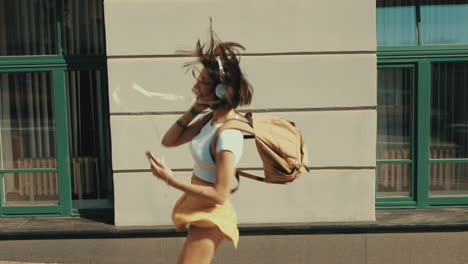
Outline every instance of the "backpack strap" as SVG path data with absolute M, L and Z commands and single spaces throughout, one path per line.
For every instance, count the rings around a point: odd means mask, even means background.
M 210 154 L 214 162 L 215 160 L 215 155 L 217 139 L 222 132 L 227 129 L 235 129 L 250 134 L 248 137 L 250 138 L 255 137 L 255 131 L 254 133 L 252 114 L 253 113 L 249 112 L 244 115 L 240 115 L 247 119 L 247 121 L 244 121 L 236 119 L 229 119 L 220 127 L 215 135 L 212 140 L 210 147 Z M 235 174 L 238 184 L 235 188 L 230 191 L 233 193 L 239 188 L 240 180 L 239 176 L 241 176 L 265 183 L 265 178 L 247 173 L 237 169 Z
M 225 130 L 230 129 L 234 129 L 253 135 L 255 135 L 253 127 L 250 122 L 247 122 L 236 119 L 230 119 L 225 122 L 218 130 L 214 136 L 211 143 L 210 148 L 210 153 L 212 157 L 213 161 L 215 161 L 215 156 L 216 146 L 217 140 L 220 134 Z
M 265 178 L 263 177 L 258 176 L 250 174 L 247 173 L 240 170 L 237 170 L 237 174 L 244 177 L 252 179 L 257 181 L 264 182 L 265 182 Z
M 242 171 L 237 169 L 236 172 L 235 176 L 238 182 L 237 186 L 231 190 L 231 194 L 232 193 L 236 192 L 239 188 L 240 184 L 240 177 L 238 176 L 241 176 L 252 179 L 257 181 L 264 182 L 265 182 L 265 178 L 261 177 L 246 173 Z

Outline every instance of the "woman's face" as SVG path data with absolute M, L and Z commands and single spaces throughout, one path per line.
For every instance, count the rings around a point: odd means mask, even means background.
M 198 77 L 193 89 L 198 98 L 202 98 L 206 97 L 213 96 L 213 83 L 210 77 L 209 76 L 208 71 L 204 68 L 203 68 Z

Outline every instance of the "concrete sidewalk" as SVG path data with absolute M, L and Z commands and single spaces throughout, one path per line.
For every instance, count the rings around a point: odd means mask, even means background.
M 347 264 L 468 264 L 468 232 L 438 232 L 434 233 L 390 233 L 368 234 L 326 234 L 242 236 L 237 252 L 230 242 L 224 242 L 219 249 L 214 260 L 214 264 L 297 264 L 302 263 Z M 110 264 L 176 263 L 177 256 L 182 246 L 184 238 L 179 237 L 165 238 L 91 239 L 25 240 L 0 241 L 0 255 L 2 260 L 42 262 Z
M 292 263 L 394 264 L 464 264 L 468 263 L 468 208 L 451 208 L 450 209 L 404 210 L 377 210 L 377 222 L 315 223 L 287 224 L 283 225 L 269 224 L 258 226 L 240 226 L 241 236 L 238 251 L 234 250 L 232 243 L 224 242 L 219 249 L 213 263 L 217 264 L 252 263 L 259 264 Z M 175 263 L 184 240 L 184 233 L 177 233 L 170 227 L 116 227 L 108 222 L 109 218 L 96 219 L 72 218 L 23 218 L 19 219 L 0 219 L 0 261 L 17 261 L 55 263 L 94 263 L 98 264 L 157 263 Z

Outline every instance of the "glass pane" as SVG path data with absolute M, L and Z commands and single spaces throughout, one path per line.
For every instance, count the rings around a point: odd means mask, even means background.
M 103 103 L 106 98 L 102 95 L 106 89 L 104 76 L 104 72 L 100 70 L 87 70 L 83 71 L 66 71 L 67 88 L 69 101 L 69 118 L 70 144 L 72 160 L 72 179 L 73 199 L 77 200 L 90 199 L 107 199 L 112 193 L 112 184 L 111 177 L 106 173 L 104 161 L 105 149 L 103 142 L 104 124 L 102 120 L 104 119 L 104 112 Z
M 7 173 L 3 174 L 3 185 L 5 206 L 33 206 L 56 205 L 58 204 L 58 189 L 57 174 L 54 172 L 45 172 L 43 173 Z
M 431 119 L 430 156 L 433 159 L 441 159 L 468 158 L 468 62 L 456 63 L 436 63 L 432 64 Z
M 411 118 L 412 114 L 413 82 L 413 68 L 378 68 L 377 118 L 378 125 L 377 132 L 377 159 L 382 160 L 407 159 L 411 159 L 411 137 L 412 125 Z
M 392 197 L 411 196 L 411 164 L 378 164 L 377 169 L 377 197 Z
M 468 195 L 468 163 L 432 163 L 430 167 L 430 196 L 445 196 L 449 195 L 453 196 L 462 195 Z
M 55 124 L 53 106 L 52 81 L 52 74 L 49 72 L 16 72 L 14 73 L 0 73 L 0 169 L 39 168 L 56 168 Z
M 450 1 L 442 0 L 422 0 L 421 5 L 422 44 L 464 44 L 468 43 L 468 35 L 466 30 L 468 27 L 468 0 L 454 0 Z
M 379 46 L 390 45 L 417 45 L 416 9 L 414 0 L 403 1 L 395 0 L 377 0 L 376 20 L 377 26 L 377 43 Z
M 104 31 L 103 4 L 103 0 L 63 0 L 63 10 L 62 14 L 63 42 L 64 55 L 101 55 L 105 54 Z
M 57 54 L 56 13 L 56 2 L 48 0 L 2 0 L 0 3 L 0 56 L 35 55 L 40 55 Z

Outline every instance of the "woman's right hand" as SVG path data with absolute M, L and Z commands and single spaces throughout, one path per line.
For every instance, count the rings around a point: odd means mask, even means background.
M 198 97 L 195 103 L 194 103 L 192 107 L 196 112 L 200 113 L 202 112 L 210 106 L 204 102 L 205 101 L 199 99 Z
M 204 110 L 217 103 L 219 103 L 219 100 L 213 95 L 210 95 L 206 96 L 198 96 L 195 103 L 193 107 L 194 107 L 196 111 L 201 112 Z

